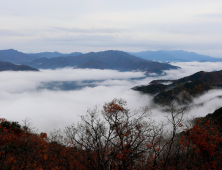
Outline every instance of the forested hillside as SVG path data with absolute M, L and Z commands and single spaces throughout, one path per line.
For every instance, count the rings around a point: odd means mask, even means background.
M 184 122 L 183 118 L 186 108 L 176 108 L 176 106 L 168 108 L 168 119 L 171 123 L 167 129 L 162 125 L 156 125 L 152 120 L 146 119 L 150 112 L 148 108 L 144 108 L 136 112 L 132 112 L 126 108 L 126 101 L 119 99 L 114 99 L 113 101 L 106 103 L 100 113 L 96 109 L 88 110 L 88 116 L 82 116 L 82 121 L 76 126 L 69 126 L 65 129 L 65 133 L 60 133 L 59 131 L 55 131 L 48 135 L 45 133 L 38 134 L 32 131 L 26 124 L 22 126 L 15 122 L 11 122 L 4 119 L 0 119 L 0 165 L 1 169 L 48 169 L 53 170 L 68 169 L 89 170 L 93 169 L 110 170 L 124 170 L 128 169 L 137 170 L 150 169 L 157 170 L 161 169 L 182 170 L 211 169 L 213 170 L 222 169 L 221 160 L 222 162 L 222 147 L 221 124 L 217 124 L 215 120 L 222 115 L 221 108 L 213 113 L 214 120 L 207 117 L 202 120 L 198 119 L 188 122 Z
M 152 81 L 149 85 L 139 86 L 132 88 L 133 90 L 140 91 L 140 92 L 152 95 L 154 103 L 159 104 L 166 103 L 164 104 L 169 104 L 173 102 L 174 101 L 176 101 L 181 104 L 188 104 L 192 102 L 193 97 L 195 97 L 199 96 L 208 91 L 214 89 L 222 88 L 222 71 L 209 72 L 205 72 L 201 71 L 192 75 L 176 80 L 156 80 Z M 163 84 L 165 83 L 171 83 L 169 84 Z

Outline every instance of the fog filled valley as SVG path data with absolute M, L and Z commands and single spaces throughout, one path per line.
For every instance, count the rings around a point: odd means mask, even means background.
M 222 117 L 222 88 L 221 83 L 222 79 L 221 62 L 185 62 L 159 63 L 151 61 L 134 62 L 129 71 L 125 71 L 110 69 L 80 68 L 70 67 L 51 69 L 37 69 L 24 65 L 15 65 L 5 62 L 0 62 L 0 68 L 4 70 L 0 72 L 0 169 L 10 169 L 83 170 L 99 169 L 104 170 L 146 170 L 151 169 L 155 170 L 164 169 L 174 170 L 181 169 L 210 169 L 214 170 L 221 169 Z M 89 62 L 92 67 L 104 66 L 93 62 Z M 151 63 L 156 66 L 152 70 L 145 67 Z M 140 67 L 135 70 L 130 70 L 136 65 Z
M 222 62 L 175 62 L 170 64 L 181 68 L 174 70 L 166 70 L 161 74 L 151 73 L 147 75 L 143 72 L 120 72 L 115 70 L 85 69 L 80 69 L 64 68 L 52 70 L 48 69 L 42 69 L 38 72 L 17 71 L 17 72 L 10 71 L 0 72 L 0 92 L 1 96 L 0 101 L 0 116 L 10 121 L 16 121 L 22 124 L 27 117 L 31 122 L 31 126 L 40 132 L 49 132 L 55 129 L 63 129 L 73 123 L 77 124 L 81 120 L 80 116 L 86 114 L 88 109 L 93 109 L 96 105 L 100 111 L 104 104 L 113 100 L 114 98 L 126 100 L 128 108 L 132 111 L 141 107 L 147 106 L 151 108 L 152 114 L 149 116 L 157 122 L 166 121 L 166 118 L 161 106 L 157 107 L 152 106 L 151 96 L 131 89 L 136 86 L 145 85 L 149 84 L 153 80 L 162 79 L 173 80 L 188 76 L 199 71 L 203 71 L 208 72 L 221 70 Z M 193 99 L 193 103 L 188 105 L 195 105 L 185 112 L 185 118 L 194 117 L 203 117 L 221 107 L 222 99 L 217 96 L 222 96 L 222 89 L 215 89 L 209 91 L 202 95 Z M 202 103 L 202 105 L 197 105 Z

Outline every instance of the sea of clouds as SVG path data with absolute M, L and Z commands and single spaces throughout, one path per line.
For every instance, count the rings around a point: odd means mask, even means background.
M 149 105 L 152 97 L 130 89 L 133 87 L 140 85 L 147 85 L 151 81 L 157 79 L 178 79 L 190 75 L 199 71 L 213 71 L 222 70 L 222 62 L 217 62 L 213 63 L 209 62 L 179 62 L 170 64 L 181 67 L 177 70 L 168 70 L 161 76 L 155 78 L 153 74 L 147 78 L 143 72 L 120 72 L 113 70 L 83 69 L 73 69 L 69 68 L 53 70 L 40 70 L 40 72 L 16 72 L 10 71 L 4 72 L 0 72 L 0 117 L 5 118 L 11 121 L 17 121 L 22 124 L 24 119 L 29 118 L 32 126 L 39 130 L 39 132 L 48 132 L 52 130 L 68 126 L 81 120 L 80 116 L 86 114 L 88 109 L 93 108 L 96 106 L 101 110 L 105 102 L 109 102 L 115 98 L 121 98 L 127 101 L 127 105 L 129 109 L 133 110 Z M 207 93 L 195 99 L 193 104 L 198 104 L 203 103 L 203 107 L 194 107 L 185 113 L 185 117 L 198 116 L 204 116 L 209 113 L 222 106 L 222 99 L 215 97 L 222 95 L 222 90 L 212 90 Z M 158 122 L 167 120 L 165 116 L 162 112 L 161 108 L 154 108 L 151 117 Z M 57 86 L 59 81 L 62 85 L 65 81 L 71 84 L 78 85 L 78 88 L 72 88 L 68 90 L 60 89 L 61 86 Z M 55 88 L 47 88 L 47 83 L 51 83 L 53 82 L 57 82 Z

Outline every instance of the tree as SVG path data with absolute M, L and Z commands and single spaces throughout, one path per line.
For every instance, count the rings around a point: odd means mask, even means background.
M 88 116 L 82 116 L 82 121 L 76 126 L 78 127 L 72 126 L 66 128 L 66 134 L 68 138 L 71 145 L 84 150 L 87 154 L 87 161 L 86 168 L 89 169 L 140 169 L 142 168 L 141 163 L 145 168 L 148 157 L 152 155 L 147 153 L 154 153 L 157 148 L 157 139 L 161 137 L 159 131 L 156 131 L 156 128 L 154 124 L 148 117 L 150 110 L 146 107 L 141 109 L 134 112 L 130 112 L 130 110 L 126 108 L 126 102 L 121 99 L 115 99 L 110 102 L 104 105 L 100 116 L 97 108 L 88 111 Z
M 184 162 L 186 162 L 186 168 L 189 169 L 209 169 L 211 170 L 222 169 L 221 163 L 222 159 L 222 139 L 218 126 L 213 123 L 215 122 L 208 120 L 204 120 L 206 121 L 202 122 L 198 118 L 196 122 L 191 129 L 187 129 L 186 131 L 181 138 L 180 143 L 181 147 L 185 153 L 185 157 Z
M 169 125 L 160 124 L 156 124 L 149 118 L 150 114 L 150 109 L 146 107 L 133 112 L 127 109 L 125 100 L 119 99 L 115 99 L 103 105 L 103 110 L 99 112 L 97 108 L 88 110 L 88 115 L 82 117 L 82 121 L 76 126 L 70 126 L 65 129 L 65 135 L 59 131 L 55 131 L 48 135 L 45 133 L 37 134 L 30 130 L 26 125 L 22 126 L 15 122 L 11 122 L 4 119 L 0 119 L 0 168 L 6 170 L 6 169 L 63 170 L 75 169 L 82 170 L 90 169 L 111 170 L 125 170 L 129 169 L 138 170 L 145 170 L 149 169 L 156 170 L 163 169 L 168 170 L 207 169 L 211 170 L 222 169 L 221 163 L 222 159 L 222 144 L 221 129 L 210 120 L 198 121 L 191 123 L 192 126 L 184 131 L 185 125 L 182 118 L 187 107 L 177 108 L 174 103 L 165 108 L 168 112 L 167 116 Z

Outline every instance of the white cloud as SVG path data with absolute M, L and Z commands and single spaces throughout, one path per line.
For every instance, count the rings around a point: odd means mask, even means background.
M 142 78 L 144 74 L 140 72 L 120 72 L 112 70 L 80 69 L 75 69 L 41 70 L 41 72 L 0 72 L 0 116 L 10 120 L 22 122 L 26 117 L 30 117 L 33 123 L 33 126 L 39 129 L 39 131 L 50 131 L 56 128 L 63 128 L 73 123 L 77 123 L 80 119 L 80 115 L 86 114 L 87 109 L 99 104 L 99 109 L 102 109 L 103 104 L 110 101 L 115 98 L 121 98 L 126 100 L 128 104 L 128 108 L 134 110 L 150 104 L 152 97 L 130 89 L 137 85 L 144 85 L 155 79 L 176 79 L 181 78 L 202 70 L 205 71 L 221 70 L 221 63 L 207 63 L 191 62 L 189 63 L 173 63 L 176 65 L 181 67 L 182 69 L 166 71 L 167 75 L 159 77 L 150 77 Z M 213 90 L 194 100 L 195 104 L 206 102 L 203 107 L 195 107 L 186 113 L 186 117 L 193 115 L 200 116 L 204 116 L 221 106 L 221 99 L 217 98 L 210 100 L 211 99 L 218 95 L 222 95 L 222 90 Z M 58 90 L 54 91 L 45 89 L 41 90 L 37 90 L 38 86 L 40 86 L 42 82 L 61 81 L 76 81 L 80 83 L 85 80 L 100 80 L 92 83 L 97 87 L 86 87 L 79 90 L 74 90 L 66 91 Z M 152 116 L 157 122 L 166 120 L 161 110 L 153 107 L 152 112 Z M 141 78 L 143 79 L 130 79 L 132 78 Z
M 62 128 L 73 123 L 77 123 L 80 119 L 80 115 L 86 114 L 87 108 L 92 108 L 96 105 L 100 105 L 99 109 L 106 102 L 110 101 L 115 98 L 122 98 L 127 100 L 129 108 L 133 110 L 148 104 L 149 97 L 145 95 L 141 95 L 137 92 L 130 90 L 124 86 L 100 86 L 92 88 L 87 87 L 81 90 L 77 91 L 51 91 L 45 90 L 38 92 L 26 92 L 14 94 L 5 93 L 1 93 L 1 101 L 0 103 L 1 117 L 7 118 L 7 119 L 21 122 L 24 118 L 29 117 L 31 118 L 34 126 L 40 129 L 40 131 L 51 130 L 55 128 Z
M 32 118 L 33 126 L 38 127 L 40 131 L 51 130 L 55 128 L 63 128 L 68 125 L 79 120 L 81 115 L 86 113 L 87 108 L 91 108 L 98 104 L 102 106 L 105 102 L 110 101 L 114 98 L 127 98 L 131 108 L 134 109 L 146 104 L 149 97 L 144 95 L 142 99 L 140 94 L 130 89 L 132 85 L 129 80 L 131 78 L 136 78 L 143 77 L 145 73 L 137 72 L 120 72 L 113 70 L 80 69 L 60 69 L 56 70 L 41 70 L 41 72 L 1 72 L 0 77 L 1 84 L 0 87 L 0 116 L 10 120 L 22 122 L 27 117 Z M 86 87 L 80 90 L 70 91 L 61 91 L 37 90 L 37 87 L 41 85 L 42 82 L 61 81 L 75 81 L 80 82 L 84 80 L 100 80 L 97 87 L 92 88 Z
M 222 70 L 222 62 L 175 62 L 170 64 L 181 67 L 181 69 L 176 70 L 172 70 L 164 71 L 168 74 L 165 77 L 165 79 L 176 79 L 181 78 L 185 76 L 188 76 L 195 73 L 199 71 L 203 71 L 207 72 L 216 71 Z
M 94 80 L 116 79 L 124 79 L 135 78 L 144 77 L 144 73 L 140 72 L 120 72 L 113 70 L 103 70 L 103 71 L 96 69 L 69 69 L 65 68 L 67 69 L 47 70 L 40 70 L 40 72 L 14 72 L 8 71 L 0 74 L 0 79 L 2 83 L 0 85 L 0 92 L 1 90 L 12 93 L 17 92 L 24 92 L 32 90 L 34 90 L 39 86 L 40 86 L 42 82 L 59 81 L 73 81 Z

